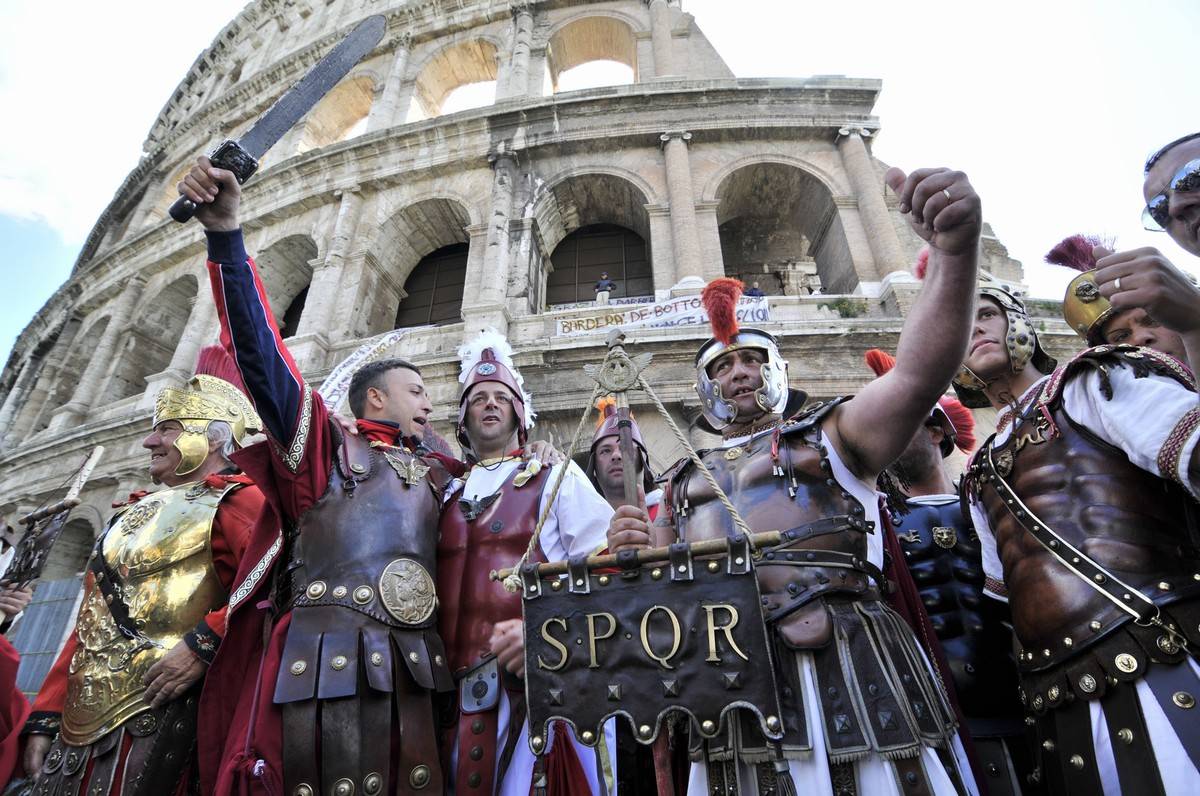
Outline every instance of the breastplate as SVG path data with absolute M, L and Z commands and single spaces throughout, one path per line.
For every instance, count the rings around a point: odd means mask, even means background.
M 220 500 L 238 485 L 209 488 L 203 482 L 183 485 L 148 495 L 116 517 L 100 542 L 100 553 L 117 579 L 133 625 L 145 636 L 141 640 L 128 639 L 118 628 L 97 585 L 89 578 L 76 626 L 78 646 L 69 665 L 66 700 L 60 729 L 67 744 L 88 745 L 149 707 L 142 699 L 144 674 L 206 616 L 228 598 L 211 564 L 211 529 Z
M 907 503 L 908 512 L 897 517 L 894 523 L 908 567 L 950 666 L 963 712 L 970 718 L 992 718 L 1018 715 L 1020 707 L 1015 697 L 1018 682 L 1006 609 L 1000 601 L 983 598 L 984 578 L 979 541 L 973 527 L 963 516 L 958 498 L 952 498 L 942 505 Z
M 1179 487 L 1134 465 L 1123 452 L 1078 429 L 1059 405 L 1051 412 L 1057 432 L 1037 410 L 1025 413 L 1011 438 L 991 452 L 999 474 L 1034 515 L 1044 524 L 1111 573 L 1163 606 L 1194 592 L 1198 585 L 1192 580 L 1200 561 L 1189 539 L 1190 499 Z M 984 505 L 1002 563 L 1016 637 L 1023 650 L 1022 665 L 1032 669 L 1059 661 L 1124 623 L 1128 616 L 1059 561 L 1026 530 L 1025 522 L 1010 511 L 993 484 L 982 479 L 982 464 L 973 464 L 969 483 Z
M 435 571 L 436 535 L 444 470 L 435 460 L 426 460 L 399 447 L 370 445 L 363 438 L 347 436 L 339 447 L 325 496 L 300 519 L 292 571 L 297 611 L 314 606 L 333 606 L 357 612 L 385 625 L 396 627 L 425 627 L 433 624 L 437 600 L 431 573 Z
M 764 552 L 755 565 L 767 620 L 777 621 L 784 636 L 796 646 L 809 647 L 827 642 L 830 623 L 815 598 L 835 592 L 864 596 L 872 586 L 863 567 L 868 555 L 866 534 L 877 530 L 864 519 L 864 506 L 837 482 L 826 450 L 817 441 L 819 417 L 816 422 L 804 422 L 787 427 L 779 434 L 777 458 L 772 455 L 773 434 L 762 434 L 745 445 L 702 452 L 702 460 L 753 532 L 780 530 L 789 536 L 781 546 Z M 686 542 L 724 537 L 734 533 L 732 518 L 701 473 L 688 463 L 673 477 L 671 500 L 679 537 Z M 801 565 L 811 553 L 814 558 L 830 552 L 858 565 L 830 567 Z
M 502 585 L 490 578 L 490 571 L 512 566 L 526 550 L 538 517 L 541 498 L 551 468 L 545 468 L 521 486 L 514 486 L 511 478 L 493 495 L 474 501 L 464 500 L 462 488 L 448 502 L 442 515 L 438 548 L 437 587 L 442 606 L 439 616 L 439 624 L 452 671 L 457 673 L 478 663 L 489 650 L 488 641 L 497 622 L 522 616 L 521 594 L 507 592 Z M 533 562 L 545 560 L 539 547 L 531 558 Z

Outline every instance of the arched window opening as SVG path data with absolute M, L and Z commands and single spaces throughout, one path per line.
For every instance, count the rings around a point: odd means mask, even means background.
M 186 325 L 197 295 L 198 283 L 195 277 L 189 275 L 177 279 L 139 305 L 139 315 L 126 333 L 119 347 L 117 361 L 112 370 L 101 405 L 121 400 L 145 391 L 147 377 L 167 369 Z
M 414 91 L 415 102 L 411 105 L 407 122 L 413 122 L 467 109 L 490 104 L 495 102 L 497 71 L 497 47 L 485 39 L 473 39 L 446 46 L 427 61 L 415 80 Z
M 305 286 L 295 297 L 284 312 L 280 329 L 281 338 L 286 339 L 296 334 L 305 305 L 309 287 Z
M 637 78 L 636 40 L 632 29 L 624 22 L 611 17 L 598 16 L 583 18 L 570 23 L 555 33 L 549 40 L 547 50 L 547 66 L 551 89 L 554 93 L 635 82 Z
M 313 273 L 313 262 L 318 256 L 317 246 L 313 240 L 305 235 L 291 235 L 271 244 L 258 255 L 256 262 L 274 316 L 284 339 L 296 333 L 304 310 L 308 289 Z
M 365 132 L 367 119 L 374 97 L 374 82 L 369 76 L 359 76 L 340 83 L 313 108 L 304 124 L 304 128 L 296 147 L 296 153 L 299 154 L 346 140 Z
M 567 235 L 556 247 L 551 257 L 553 268 L 547 279 L 547 305 L 557 305 L 591 301 L 594 297 L 594 286 L 604 272 L 618 286 L 611 294 L 610 300 L 631 297 L 653 297 L 653 278 L 645 241 L 635 232 L 614 224 L 593 224 L 579 229 Z
M 741 168 L 728 175 L 720 186 L 717 217 L 725 274 L 742 280 L 748 287 L 757 281 L 763 293 L 769 295 L 807 295 L 814 292 L 852 292 L 858 282 L 846 237 L 831 194 L 815 177 L 794 166 L 774 163 L 758 163 Z
M 438 249 L 422 259 L 408 277 L 404 284 L 405 297 L 399 304 L 393 328 L 456 323 L 461 320 L 461 308 L 469 250 L 468 243 L 456 243 Z
M 70 348 L 57 372 L 46 371 L 42 378 L 48 379 L 46 397 L 43 406 L 39 408 L 32 422 L 31 433 L 37 433 L 47 428 L 54 412 L 69 401 L 73 395 L 80 379 L 90 360 L 92 351 L 95 345 L 105 334 L 110 319 L 106 317 L 94 322 L 70 341 Z

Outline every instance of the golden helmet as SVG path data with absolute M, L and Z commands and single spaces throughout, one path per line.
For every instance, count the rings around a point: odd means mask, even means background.
M 239 447 L 245 446 L 247 438 L 263 431 L 263 424 L 247 395 L 231 381 L 211 374 L 214 370 L 238 378 L 236 367 L 221 346 L 212 346 L 202 350 L 196 373 L 183 387 L 167 387 L 160 391 L 156 399 L 153 421 L 153 428 L 166 421 L 178 421 L 183 429 L 173 444 L 181 452 L 181 460 L 175 475 L 184 476 L 201 467 L 209 453 L 208 428 L 213 421 L 223 421 L 231 427 L 235 444 Z

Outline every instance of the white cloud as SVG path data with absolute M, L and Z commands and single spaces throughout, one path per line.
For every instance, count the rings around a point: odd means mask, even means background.
M 53 3 L 10 0 L 0 5 L 0 107 L 5 108 L 5 123 L 0 126 L 0 213 L 47 223 L 71 245 L 80 245 L 98 216 L 140 156 L 140 147 L 160 108 L 198 55 L 245 4 L 243 0 L 210 0 L 202 5 L 125 0 L 120 3 Z

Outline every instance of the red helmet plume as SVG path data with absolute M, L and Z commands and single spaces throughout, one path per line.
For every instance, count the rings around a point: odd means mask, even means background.
M 975 428 L 975 420 L 971 411 L 955 398 L 949 397 L 944 397 L 939 400 L 939 405 L 946 414 L 955 431 L 955 444 L 963 453 L 970 453 L 976 445 Z
M 736 306 L 745 286 L 741 281 L 723 276 L 708 283 L 701 294 L 701 302 L 709 317 L 714 337 L 724 345 L 729 345 L 739 331 L 736 315 Z
M 202 348 L 199 354 L 194 372 L 195 375 L 207 375 L 219 378 L 230 383 L 244 393 L 247 391 L 239 369 L 234 359 L 222 345 L 212 345 Z
M 1093 253 L 1093 247 L 1105 245 L 1105 241 L 1097 236 L 1088 236 L 1077 234 L 1066 238 L 1053 247 L 1045 256 L 1045 262 L 1066 267 L 1082 272 L 1089 271 L 1095 269 L 1097 261 Z

